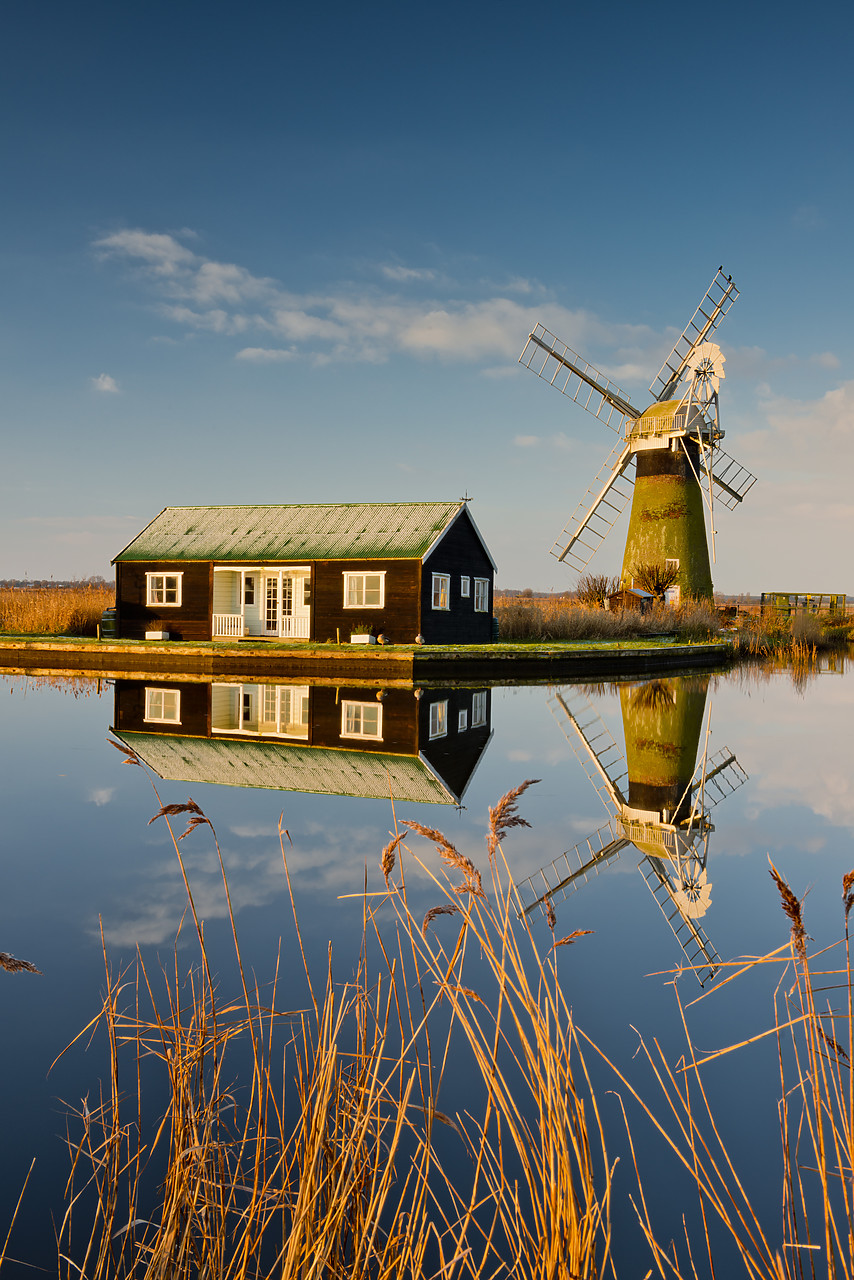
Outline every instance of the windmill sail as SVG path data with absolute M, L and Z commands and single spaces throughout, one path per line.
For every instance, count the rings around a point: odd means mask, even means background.
M 712 479 L 716 498 L 732 511 L 741 502 L 757 479 L 744 467 L 719 447 L 715 447 L 712 456 Z
M 665 401 L 672 397 L 695 348 L 712 334 L 738 297 L 740 293 L 732 281 L 720 268 L 701 302 L 649 389 L 655 401 Z
M 538 323 L 531 333 L 518 361 L 586 409 L 616 432 L 622 432 L 627 419 L 638 417 L 640 413 L 630 402 L 630 398 L 600 372 Z
M 716 975 L 722 962 L 719 955 L 702 927 L 682 909 L 675 895 L 675 890 L 665 865 L 660 859 L 646 855 L 639 864 L 639 869 L 646 883 L 668 922 L 701 986 Z
M 606 808 L 625 806 L 623 787 L 628 778 L 628 767 L 622 750 L 582 689 L 575 685 L 549 689 L 547 699 L 548 706 Z
M 607 535 L 627 506 L 633 491 L 633 476 L 628 470 L 633 458 L 632 447 L 620 440 L 613 448 L 561 535 L 550 550 L 559 561 L 567 563 L 579 572 L 583 572 Z
M 721 747 L 708 762 L 705 774 L 692 787 L 692 797 L 702 789 L 704 808 L 709 810 L 736 790 L 748 780 L 748 776 L 734 755 L 725 747 Z
M 529 915 L 538 907 L 545 909 L 546 901 L 565 900 L 573 892 L 602 870 L 630 842 L 620 837 L 613 821 L 601 828 L 524 881 L 516 886 L 522 906 L 519 916 Z

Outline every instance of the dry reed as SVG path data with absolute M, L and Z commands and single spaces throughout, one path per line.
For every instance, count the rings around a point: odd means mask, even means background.
M 115 592 L 113 588 L 80 583 L 70 587 L 38 588 L 0 588 L 0 632 L 24 635 L 68 634 L 73 635 L 95 635 L 104 609 L 113 607 L 115 603 Z
M 644 613 L 634 610 L 606 610 L 580 603 L 566 596 L 551 596 L 544 599 L 529 599 L 496 595 L 494 611 L 499 623 L 499 634 L 502 641 L 543 642 L 641 639 L 650 636 L 673 634 L 685 640 L 707 639 L 718 634 L 720 624 L 713 607 L 704 603 L 687 603 L 680 608 L 658 605 Z
M 198 962 L 182 979 L 176 954 L 168 973 L 154 975 L 138 955 L 134 975 L 109 970 L 103 1007 L 77 1040 L 88 1040 L 99 1026 L 109 1046 L 110 1079 L 99 1103 L 69 1117 L 67 1208 L 59 1230 L 59 1275 L 90 1280 L 239 1280 L 274 1276 L 281 1280 L 423 1280 L 597 1278 L 609 1267 L 611 1179 L 600 1118 L 552 960 L 541 962 L 524 927 L 516 931 L 512 889 L 493 858 L 493 902 L 472 889 L 461 898 L 452 875 L 480 884 L 479 870 L 434 829 L 416 831 L 435 843 L 447 870 L 425 867 L 442 899 L 420 928 L 410 913 L 400 857 L 407 847 L 397 832 L 380 863 L 397 926 L 389 940 L 364 901 L 364 944 L 351 979 L 336 986 L 330 968 L 320 988 L 307 967 L 305 1009 L 280 1009 L 278 967 L 266 994 L 247 980 L 223 871 L 242 992 L 231 1002 L 218 993 L 180 848 L 183 837 L 204 824 L 223 867 L 215 832 L 195 802 L 165 806 L 158 797 L 156 820 L 166 821 L 185 884 Z M 437 1106 L 447 1067 L 463 1053 L 481 1083 L 480 1115 L 448 1115 Z M 449 948 L 426 932 L 428 924 L 450 914 L 460 923 Z M 147 1117 L 144 1099 L 162 1094 L 158 1075 L 166 1087 L 166 1114 Z M 190 824 L 181 837 L 170 824 L 185 813 Z M 131 749 L 120 746 L 128 764 L 141 764 Z M 462 981 L 471 968 L 480 980 Z

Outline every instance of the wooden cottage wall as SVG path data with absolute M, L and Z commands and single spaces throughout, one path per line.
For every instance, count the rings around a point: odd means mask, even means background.
M 204 737 L 210 735 L 210 698 L 211 684 L 203 682 L 175 682 L 171 681 L 118 679 L 115 683 L 114 694 L 114 727 L 116 731 L 158 733 Z M 145 720 L 145 688 L 180 690 L 180 723 L 149 722 Z
M 492 635 L 493 585 L 494 570 L 467 515 L 464 510 L 452 527 L 444 536 L 434 552 L 430 554 L 423 565 L 421 589 L 421 631 L 427 643 L 443 644 L 462 643 L 489 643 Z M 434 610 L 432 604 L 432 573 L 444 573 L 450 576 L 449 610 Z M 475 612 L 474 577 L 486 578 L 490 582 L 487 612 Z M 468 598 L 461 596 L 461 576 L 470 577 L 470 594 Z
M 346 701 L 369 703 L 376 701 L 376 689 L 361 687 L 341 687 L 337 689 L 319 685 L 312 690 L 311 745 L 400 754 L 416 754 L 418 750 L 418 729 L 419 707 L 411 689 L 386 689 L 382 701 L 382 740 L 341 737 L 342 719 L 342 703 Z
M 489 739 L 491 728 L 491 691 L 460 688 L 424 689 L 419 706 L 419 733 L 421 753 L 443 779 L 454 794 L 458 796 L 462 794 L 476 766 Z M 431 705 L 436 702 L 448 702 L 446 717 L 446 735 L 430 740 Z M 472 728 L 472 705 L 474 692 L 486 692 L 486 724 Z M 459 711 L 465 711 L 467 715 L 467 729 L 459 730 Z
M 339 635 L 342 643 L 348 641 L 352 625 L 360 623 L 370 624 L 373 635 L 383 633 L 390 643 L 412 644 L 419 631 L 418 617 L 421 562 L 409 560 L 336 560 L 315 562 L 313 604 L 313 639 L 319 642 L 335 641 Z M 384 607 L 344 608 L 344 572 L 368 573 L 385 571 Z
M 144 639 L 147 630 L 166 630 L 174 640 L 197 641 L 211 639 L 210 603 L 212 588 L 212 565 L 208 562 L 123 562 L 116 565 L 117 579 L 118 635 L 128 639 Z M 182 602 L 180 606 L 147 606 L 146 574 L 151 572 L 169 574 L 182 573 Z

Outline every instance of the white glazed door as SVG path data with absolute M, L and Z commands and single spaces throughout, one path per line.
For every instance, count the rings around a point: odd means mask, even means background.
M 278 635 L 279 627 L 279 575 L 264 576 L 264 595 L 263 599 L 264 619 L 264 630 L 266 635 Z

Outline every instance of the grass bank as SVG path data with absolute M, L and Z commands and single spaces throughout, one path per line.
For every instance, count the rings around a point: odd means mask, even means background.
M 115 603 L 114 588 L 94 586 L 87 582 L 67 587 L 23 587 L 0 588 L 0 634 L 52 635 L 63 634 L 94 637 L 104 609 L 113 607 Z

